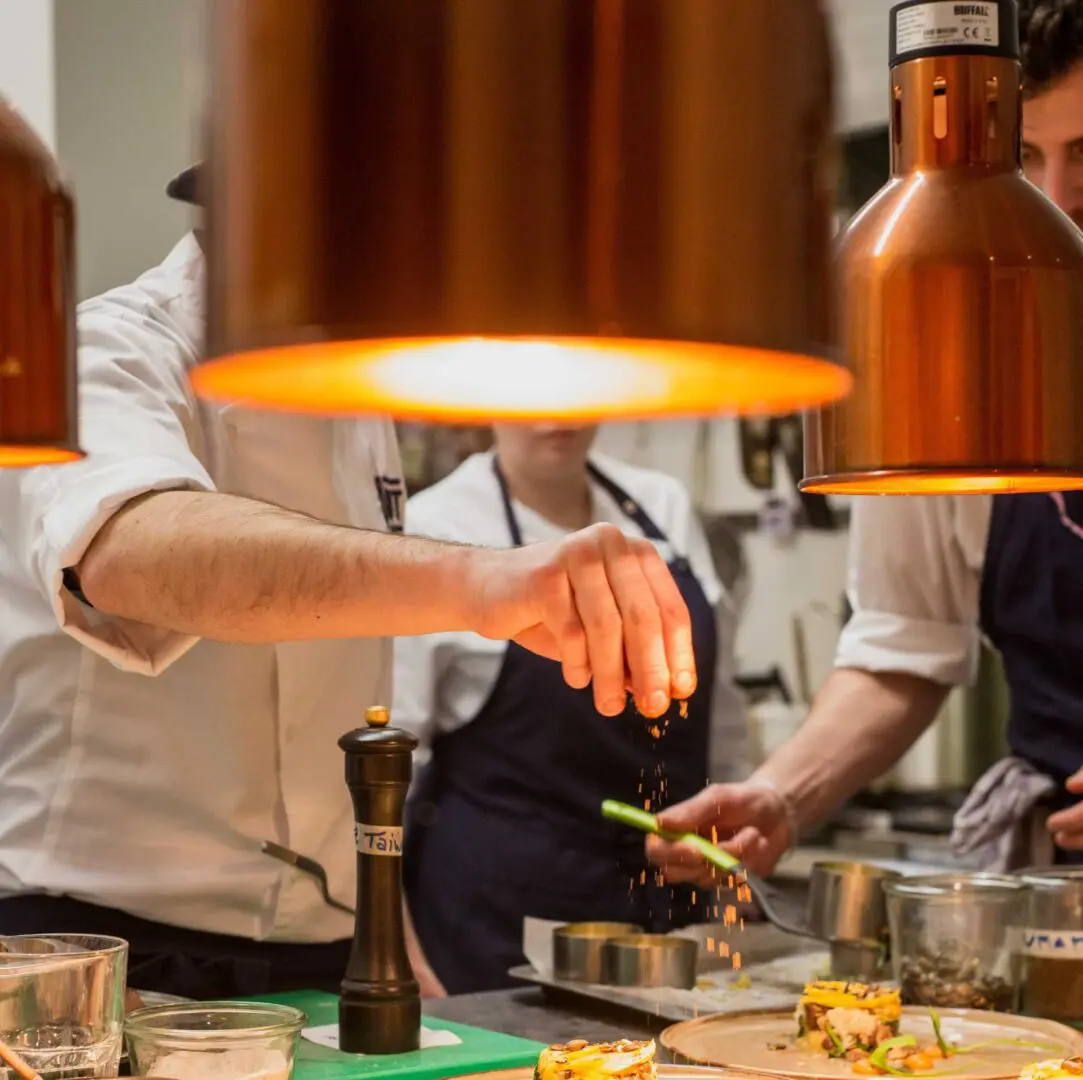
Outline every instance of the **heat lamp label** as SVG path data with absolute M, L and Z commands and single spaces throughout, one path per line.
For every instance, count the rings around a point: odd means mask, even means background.
M 1022 933 L 1024 953 L 1031 956 L 1064 959 L 1083 959 L 1083 931 L 1046 930 L 1030 928 L 1025 928 Z
M 999 32 L 998 9 L 995 3 L 959 3 L 952 0 L 933 0 L 928 3 L 915 5 L 898 11 L 896 27 L 896 54 L 901 56 L 907 53 L 930 48 L 997 48 L 999 44 Z
M 378 856 L 401 857 L 403 849 L 403 828 L 395 826 L 380 826 L 356 823 L 354 830 L 356 850 L 361 854 Z

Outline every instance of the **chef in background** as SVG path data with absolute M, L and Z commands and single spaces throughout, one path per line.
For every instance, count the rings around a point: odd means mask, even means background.
M 394 721 L 420 738 L 418 779 L 411 797 L 405 868 L 408 900 L 421 946 L 437 978 L 451 994 L 512 986 L 507 970 L 524 961 L 522 942 L 524 916 L 564 921 L 617 920 L 662 930 L 706 918 L 713 900 L 701 891 L 660 886 L 647 870 L 641 835 L 603 820 L 599 808 L 607 797 L 655 810 L 690 796 L 707 780 L 745 776 L 745 714 L 733 677 L 734 611 L 719 582 L 706 540 L 685 487 L 669 476 L 591 454 L 595 427 L 496 426 L 495 452 L 474 455 L 440 483 L 410 499 L 407 531 L 458 543 L 503 549 L 559 540 L 595 523 L 611 523 L 631 537 L 647 538 L 665 559 L 690 613 L 700 685 L 684 710 L 675 705 L 662 721 L 645 719 L 631 703 L 619 719 L 600 715 L 589 695 L 566 687 L 559 665 L 518 647 L 457 630 L 396 641 Z
M 974 855 L 985 869 L 1004 871 L 1035 865 L 1083 863 L 1083 492 L 1059 494 L 857 498 L 853 502 L 848 592 L 854 613 L 840 640 L 835 670 L 820 689 L 804 726 L 759 769 L 754 784 L 713 785 L 664 817 L 668 827 L 730 836 L 754 869 L 767 873 L 802 830 L 812 827 L 894 765 L 935 720 L 951 688 L 974 677 L 983 636 L 1000 652 L 1010 690 L 1009 757 L 997 763 L 978 783 L 955 820 L 953 845 L 958 855 Z M 1023 154 L 1026 175 L 1079 224 L 1083 224 L 1083 0 L 1020 0 L 1024 87 Z M 654 860 L 672 880 L 708 882 L 709 870 L 684 847 L 649 841 Z
M 264 853 L 267 840 L 323 864 L 333 898 L 348 905 L 355 892 L 354 817 L 337 739 L 390 697 L 392 635 L 462 630 L 511 639 L 563 661 L 563 674 L 579 687 L 592 686 L 600 711 L 621 714 L 629 678 L 643 712 L 659 715 L 696 686 L 688 613 L 655 549 L 604 525 L 547 545 L 494 552 L 401 535 L 404 487 L 395 430 L 389 418 L 330 419 L 205 404 L 194 397 L 187 373 L 201 360 L 205 329 L 206 264 L 199 234 L 190 232 L 156 268 L 80 306 L 77 317 L 81 436 L 88 457 L 76 464 L 0 472 L 0 934 L 32 934 L 57 930 L 121 936 L 130 943 L 129 985 L 206 1000 L 312 988 L 337 991 L 348 960 L 354 919 L 327 904 L 315 880 Z M 188 173 L 171 190 L 180 198 L 198 199 L 198 173 Z

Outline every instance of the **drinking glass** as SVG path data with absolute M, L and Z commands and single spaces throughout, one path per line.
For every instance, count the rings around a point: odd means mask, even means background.
M 76 1080 L 117 1076 L 122 1048 L 128 951 L 128 943 L 120 938 L 72 934 L 47 934 L 43 935 L 0 937 L 0 1037 L 46 1080 Z M 9 1069 L 8 1080 L 18 1080 Z

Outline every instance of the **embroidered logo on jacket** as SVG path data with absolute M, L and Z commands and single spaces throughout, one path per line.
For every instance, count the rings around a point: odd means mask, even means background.
M 402 533 L 404 528 L 404 510 L 406 494 L 404 479 L 400 477 L 376 476 L 375 481 L 384 519 L 388 529 L 394 533 Z

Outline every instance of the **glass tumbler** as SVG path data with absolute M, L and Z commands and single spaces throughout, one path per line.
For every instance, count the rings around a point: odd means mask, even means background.
M 947 1008 L 967 1008 L 1011 1012 L 1018 1012 L 1021 980 L 1020 944 L 1028 887 L 1016 878 L 989 874 L 965 873 L 903 878 L 885 883 L 893 967 L 901 990 L 903 1004 Z
M 128 952 L 128 943 L 120 938 L 72 934 L 47 934 L 43 935 L 0 937 L 0 1037 L 46 1080 L 116 1077 L 122 1049 Z M 0 1075 L 16 1080 L 11 1070 L 0 1069 Z

